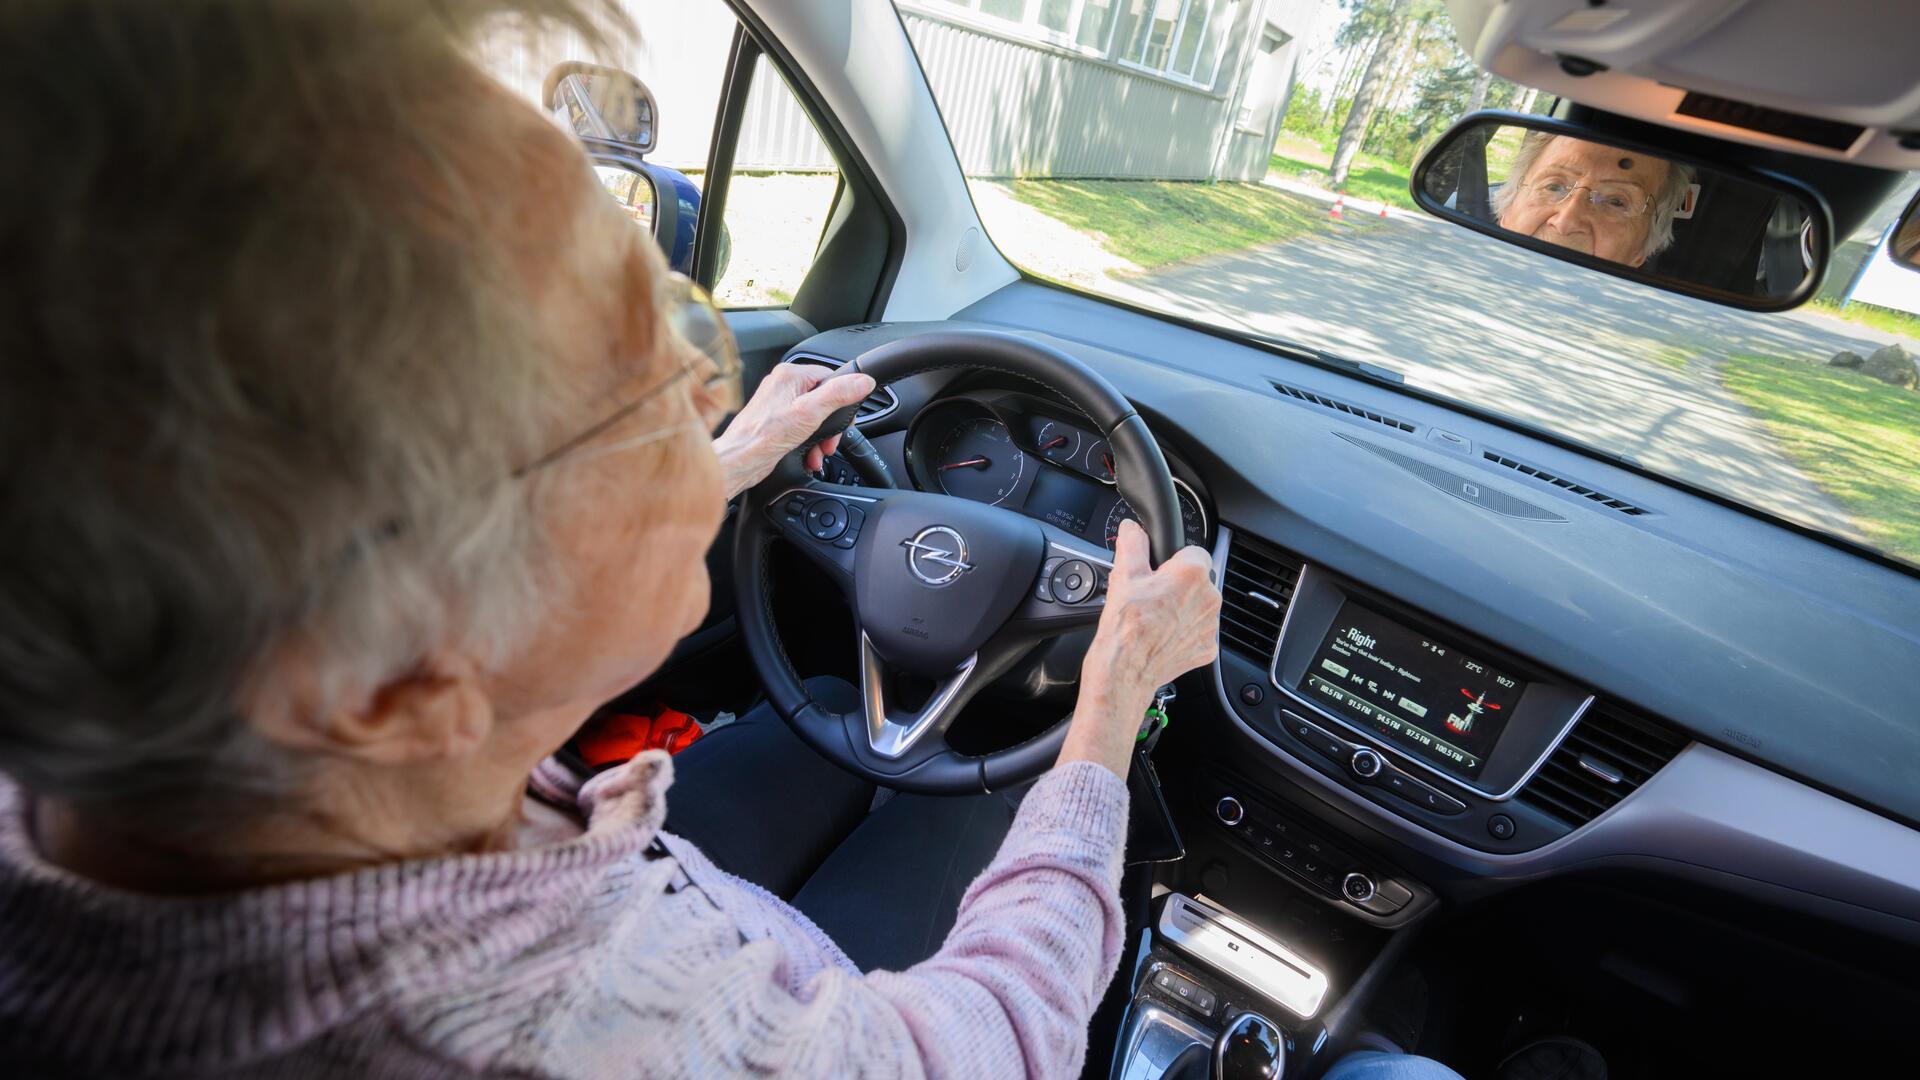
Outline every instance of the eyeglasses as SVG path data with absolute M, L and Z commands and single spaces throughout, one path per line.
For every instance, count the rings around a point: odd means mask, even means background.
M 703 396 L 726 413 L 738 408 L 741 401 L 741 363 L 736 343 L 722 313 L 705 290 L 682 273 L 671 273 L 662 286 L 668 337 L 681 354 L 681 364 L 672 372 L 597 422 L 512 473 L 516 479 L 564 460 L 579 460 L 624 451 L 671 437 L 686 425 L 678 424 L 595 446 L 589 445 L 685 378 L 698 378 Z
M 1603 183 L 1596 185 L 1570 184 L 1562 180 L 1545 180 L 1521 184 L 1529 201 L 1540 206 L 1559 206 L 1579 190 L 1587 190 L 1590 209 L 1603 216 L 1620 219 L 1629 219 L 1645 214 L 1651 209 L 1652 199 L 1639 188 L 1629 184 Z

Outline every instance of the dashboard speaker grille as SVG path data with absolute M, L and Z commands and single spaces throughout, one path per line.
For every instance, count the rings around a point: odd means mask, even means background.
M 1616 704 L 1597 700 L 1521 792 L 1519 799 L 1577 828 L 1597 817 L 1647 781 L 1685 747 L 1690 740 L 1656 722 Z
M 1302 561 L 1271 543 L 1235 530 L 1226 557 L 1222 594 L 1221 645 L 1264 666 L 1274 654 L 1282 621 L 1301 573 Z
M 890 413 L 898 407 L 899 399 L 890 388 L 881 387 L 864 399 L 855 416 L 855 423 L 862 423 Z M 786 362 L 825 367 L 838 370 L 845 362 L 811 354 L 797 354 L 789 358 Z
M 1648 512 L 1644 509 L 1615 497 L 1550 473 L 1537 467 L 1487 449 L 1482 453 L 1486 460 L 1521 473 L 1624 514 L 1642 515 Z
M 1327 409 L 1409 433 L 1416 431 L 1415 426 L 1411 423 L 1316 393 L 1277 382 L 1271 382 L 1276 390 L 1295 399 Z

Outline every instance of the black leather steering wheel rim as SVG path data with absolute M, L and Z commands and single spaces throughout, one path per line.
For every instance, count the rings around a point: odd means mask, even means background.
M 1013 512 L 947 496 L 825 484 L 804 474 L 795 454 L 743 499 L 736 522 L 733 558 L 737 616 L 746 650 L 773 708 L 810 746 L 842 767 L 877 784 L 922 794 L 972 794 L 1001 789 L 1044 773 L 1058 755 L 1068 716 L 1029 741 L 982 756 L 963 755 L 944 746 L 944 726 L 975 692 L 1041 640 L 1097 621 L 1100 598 L 1076 605 L 1044 605 L 1031 596 L 1044 559 L 1083 558 L 1097 567 L 1102 562 L 1085 541 Z M 1017 375 L 1058 395 L 1086 415 L 1114 449 L 1116 485 L 1146 528 L 1155 565 L 1177 552 L 1184 537 L 1170 470 L 1143 418 L 1107 380 L 1076 359 L 1045 343 L 994 331 L 950 330 L 918 334 L 874 348 L 841 370 L 870 374 L 879 385 L 955 367 Z M 773 618 L 767 557 L 774 537 L 783 535 L 838 577 L 861 624 L 863 710 L 845 714 L 829 711 L 809 698 L 781 643 Z M 1005 624 L 993 626 L 953 677 L 954 692 L 943 705 L 941 681 L 928 708 L 946 710 L 935 728 L 905 737 L 906 749 L 893 757 L 873 733 L 899 734 L 885 692 L 891 666 L 912 667 L 922 642 L 897 634 L 895 610 L 927 612 L 958 603 L 991 624 L 1001 596 L 1014 596 Z M 949 522 L 975 537 L 991 580 L 978 580 L 956 569 L 951 592 L 905 579 L 895 562 L 910 568 L 920 552 L 901 538 L 921 524 L 940 530 Z M 865 510 L 867 525 L 852 548 L 819 541 L 789 512 L 796 503 L 810 508 L 803 517 L 811 522 L 820 507 Z M 910 618 L 950 644 L 973 638 L 946 625 L 964 619 Z M 843 429 L 854 414 L 849 409 L 822 427 L 822 435 Z M 987 557 L 1004 549 L 1004 561 Z

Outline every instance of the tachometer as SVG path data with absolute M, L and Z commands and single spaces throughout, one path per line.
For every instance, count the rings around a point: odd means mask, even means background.
M 1207 519 L 1203 508 L 1197 496 L 1189 486 L 1176 478 L 1174 484 L 1181 514 L 1184 542 L 1189 545 L 1205 545 L 1207 530 Z M 1105 526 L 1105 544 L 1110 549 L 1116 546 L 1120 524 L 1124 520 L 1139 520 L 1138 515 L 1123 497 L 1117 500 L 1109 514 Z
M 989 504 L 998 504 L 1014 492 L 1024 472 L 1025 454 L 1017 448 L 1008 427 L 997 419 L 982 416 L 963 421 L 951 430 L 935 454 L 935 478 L 945 493 Z
M 1078 459 L 1082 441 L 1081 433 L 1077 429 L 1055 420 L 1048 419 L 1041 422 L 1036 430 L 1034 445 L 1040 456 L 1057 463 L 1072 463 Z

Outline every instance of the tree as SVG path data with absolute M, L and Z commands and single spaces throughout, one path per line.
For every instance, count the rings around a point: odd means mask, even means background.
M 1414 23 L 1408 16 L 1412 0 L 1393 0 L 1385 12 L 1381 42 L 1375 49 L 1365 68 L 1338 140 L 1329 171 L 1330 184 L 1337 190 L 1344 187 L 1368 126 L 1389 79 L 1393 56 L 1399 53 L 1403 38 Z
M 1491 72 L 1483 69 L 1474 83 L 1465 109 L 1465 113 L 1472 113 L 1485 107 L 1487 96 L 1493 77 Z

